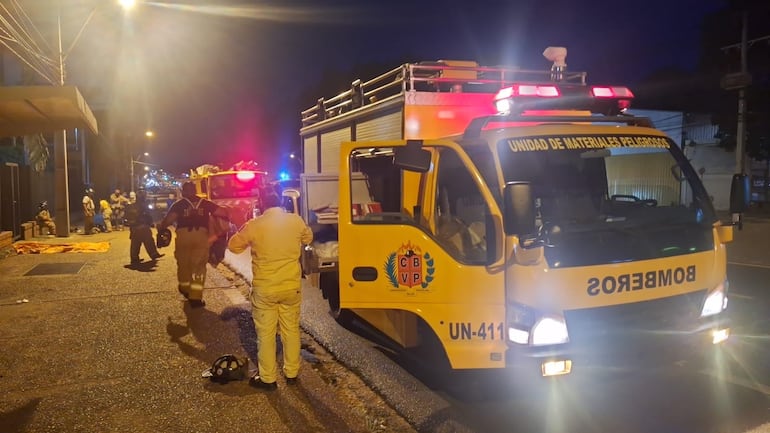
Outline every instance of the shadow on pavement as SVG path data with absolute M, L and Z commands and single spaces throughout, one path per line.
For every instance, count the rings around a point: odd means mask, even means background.
M 31 422 L 38 407 L 42 400 L 41 398 L 36 398 L 29 401 L 22 406 L 9 411 L 0 413 L 0 426 L 3 426 L 4 430 L 3 431 L 7 433 L 22 432 L 27 431 L 27 425 Z
M 252 366 L 257 366 L 257 343 L 256 330 L 253 322 L 252 315 L 250 311 L 235 307 L 228 307 L 221 312 L 220 319 L 224 321 L 235 321 L 237 328 L 241 347 L 246 353 Z
M 141 272 L 155 272 L 158 265 L 158 261 L 146 261 L 136 264 L 128 264 L 124 265 L 124 268 L 134 270 Z
M 256 366 L 256 334 L 250 312 L 242 309 L 231 307 L 226 308 L 222 313 L 212 311 L 203 306 L 195 306 L 188 302 L 183 302 L 182 307 L 186 320 L 183 322 L 175 321 L 172 317 L 168 317 L 166 331 L 172 342 L 176 343 L 184 354 L 208 364 L 213 363 L 216 359 L 225 354 L 232 354 L 243 358 L 245 352 L 251 366 Z M 228 323 L 235 319 L 235 329 Z M 238 336 L 237 343 L 233 344 L 235 339 L 227 336 Z M 190 341 L 186 336 L 191 336 L 194 341 Z

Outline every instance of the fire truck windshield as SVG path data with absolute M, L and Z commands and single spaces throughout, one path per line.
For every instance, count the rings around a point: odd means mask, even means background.
M 711 228 L 716 216 L 710 200 L 697 175 L 673 142 L 663 137 L 569 136 L 505 139 L 498 142 L 498 152 L 505 182 L 528 181 L 532 186 L 539 223 L 545 228 L 559 226 L 559 235 L 554 247 L 546 249 L 546 258 L 554 265 L 565 267 L 648 259 L 709 250 L 713 245 Z M 586 243 L 601 244 L 602 248 L 585 248 Z
M 235 198 L 254 197 L 259 196 L 262 177 L 258 175 L 252 176 L 244 176 L 240 172 L 236 173 L 221 173 L 210 176 L 209 181 L 209 193 L 211 199 L 220 199 Z

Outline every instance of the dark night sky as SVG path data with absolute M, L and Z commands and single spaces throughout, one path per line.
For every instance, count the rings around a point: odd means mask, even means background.
M 240 0 L 188 1 L 185 7 L 170 1 L 143 4 L 126 17 L 110 15 L 95 19 L 69 61 L 71 79 L 85 88 L 97 86 L 112 96 L 110 118 L 115 124 L 126 115 L 133 116 L 136 129 L 152 128 L 158 135 L 151 144 L 153 159 L 171 171 L 183 171 L 200 164 L 254 159 L 273 171 L 288 152 L 299 148 L 298 126 L 299 111 L 312 105 L 321 96 L 329 97 L 342 89 L 320 89 L 324 75 L 345 84 L 359 77 L 351 76 L 354 65 L 381 64 L 383 72 L 406 62 L 442 59 L 468 59 L 487 65 L 516 65 L 526 68 L 547 68 L 551 66 L 540 54 L 549 44 L 568 47 L 568 69 L 588 71 L 589 81 L 632 85 L 652 72 L 665 67 L 692 68 L 699 55 L 701 17 L 724 6 L 722 0 L 652 0 L 628 2 L 557 0 L 458 1 L 404 0 L 307 1 L 281 0 L 270 3 Z

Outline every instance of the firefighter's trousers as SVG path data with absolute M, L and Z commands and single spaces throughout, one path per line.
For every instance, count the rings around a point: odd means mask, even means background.
M 174 254 L 177 261 L 177 275 L 179 286 L 179 290 L 186 295 L 191 300 L 199 301 L 202 300 L 204 286 L 206 274 L 206 267 L 209 255 L 208 232 L 207 228 L 194 228 L 192 229 L 183 227 L 176 230 L 175 250 Z
M 295 289 L 263 293 L 256 288 L 252 291 L 251 298 L 253 306 L 253 318 L 257 334 L 258 354 L 258 367 L 260 379 L 264 382 L 269 383 L 275 382 L 277 378 L 276 331 L 280 329 L 283 357 L 283 372 L 285 377 L 290 378 L 297 377 L 300 365 L 300 353 L 301 349 L 299 319 L 300 321 L 301 291 L 299 287 Z
M 149 225 L 141 224 L 143 225 L 132 226 L 130 229 L 130 258 L 132 263 L 138 263 L 140 260 L 140 250 L 142 245 L 144 245 L 145 249 L 151 260 L 157 259 L 160 255 L 156 247 L 153 237 L 151 229 Z

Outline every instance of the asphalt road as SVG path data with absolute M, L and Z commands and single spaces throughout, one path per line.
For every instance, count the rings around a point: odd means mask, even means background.
M 767 317 L 770 306 L 767 284 L 770 279 L 770 268 L 735 264 L 729 268 L 733 288 L 730 309 L 733 320 L 733 334 L 720 357 L 715 357 L 713 365 L 685 365 L 644 370 L 620 368 L 611 374 L 577 374 L 565 381 L 552 381 L 545 386 L 527 388 L 529 392 L 518 390 L 497 393 L 492 397 L 480 400 L 469 400 L 455 394 L 438 391 L 472 429 L 479 432 L 623 432 L 628 433 L 665 432 L 734 433 L 751 431 L 770 432 L 770 322 Z M 486 380 L 487 386 L 493 387 L 505 382 L 517 384 L 502 376 Z
M 0 261 L 0 433 L 93 433 L 116 432 L 150 433 L 281 432 L 414 432 L 413 428 L 374 392 L 306 334 L 303 338 L 303 358 L 298 385 L 290 386 L 279 376 L 278 391 L 266 392 L 250 388 L 244 380 L 221 385 L 201 377 L 217 357 L 229 352 L 250 361 L 251 370 L 255 370 L 256 338 L 249 304 L 244 297 L 244 288 L 224 270 L 209 268 L 203 308 L 193 308 L 176 292 L 176 267 L 169 247 L 162 250 L 168 256 L 138 267 L 128 267 L 128 231 L 91 235 L 41 239 L 47 243 L 106 243 L 107 251 L 12 255 Z
M 493 433 L 498 432 L 714 432 L 770 432 L 770 323 L 767 318 L 770 307 L 770 258 L 764 258 L 764 245 L 770 245 L 770 219 L 748 220 L 744 230 L 735 234 L 736 241 L 728 247 L 731 293 L 729 310 L 733 321 L 733 333 L 724 350 L 705 363 L 685 363 L 680 365 L 646 369 L 618 369 L 612 372 L 593 372 L 573 375 L 565 380 L 522 382 L 497 374 L 452 381 L 435 379 L 430 368 L 417 368 L 411 363 L 376 345 L 376 335 L 370 335 L 365 327 L 342 328 L 328 317 L 328 307 L 315 288 L 306 286 L 303 327 L 345 364 L 356 372 L 392 406 L 420 431 L 440 432 L 461 431 Z
M 207 285 L 205 309 L 191 309 L 176 292 L 173 257 L 139 269 L 127 269 L 127 232 L 74 237 L 68 240 L 107 241 L 111 246 L 106 253 L 85 253 L 10 256 L 0 262 L 0 432 L 94 432 L 117 431 L 148 432 L 398 431 L 447 432 L 770 432 L 770 386 L 768 328 L 770 260 L 763 253 L 770 240 L 770 220 L 763 220 L 736 234 L 736 242 L 729 247 L 731 287 L 730 311 L 737 323 L 722 368 L 687 368 L 622 372 L 597 376 L 578 376 L 535 386 L 510 386 L 506 377 L 481 377 L 466 386 L 440 381 L 363 337 L 364 329 L 345 329 L 334 322 L 318 290 L 305 283 L 302 319 L 304 355 L 299 388 L 288 388 L 281 380 L 278 393 L 266 395 L 239 382 L 220 386 L 199 377 L 217 356 L 230 352 L 255 360 L 254 331 L 242 285 L 225 273 L 211 271 Z M 72 274 L 28 275 L 39 263 L 78 268 Z M 241 268 L 248 268 L 248 256 L 240 256 Z

